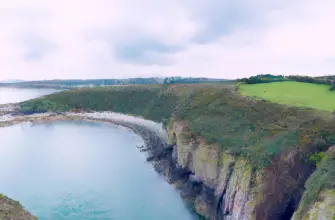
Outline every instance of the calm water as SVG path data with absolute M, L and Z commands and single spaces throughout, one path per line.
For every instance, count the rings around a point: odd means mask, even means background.
M 0 192 L 19 201 L 32 213 L 41 219 L 71 220 L 112 219 L 129 220 L 133 219 L 140 220 L 186 220 L 195 218 L 185 206 L 176 190 L 154 171 L 151 164 L 145 162 L 146 155 L 140 152 L 137 147 L 143 144 L 142 139 L 125 128 L 100 123 L 82 122 L 57 122 L 41 124 L 23 124 L 4 128 L 0 128 Z
M 0 88 L 0 104 L 13 103 L 24 101 L 35 98 L 37 98 L 44 95 L 50 94 L 61 90 L 47 89 L 28 89 L 8 88 Z

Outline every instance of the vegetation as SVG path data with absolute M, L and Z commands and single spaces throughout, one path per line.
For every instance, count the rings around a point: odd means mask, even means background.
M 261 75 L 254 76 L 248 77 L 250 78 L 243 78 L 238 80 L 246 84 L 252 84 L 269 83 L 273 82 L 290 81 L 303 82 L 307 83 L 322 84 L 332 85 L 334 82 L 334 76 L 313 77 L 307 76 L 292 75 L 288 76 L 279 75 L 263 74 L 259 74 Z
M 333 84 L 333 79 L 332 79 L 328 77 L 318 77 L 302 76 L 297 76 L 291 75 L 286 78 L 292 81 L 301 82 L 309 83 L 320 84 L 326 84 L 330 85 Z
M 291 107 L 287 107 L 265 101 L 261 102 L 245 99 L 230 91 L 225 89 L 201 89 L 189 95 L 181 104 L 179 110 L 179 115 L 180 119 L 189 121 L 189 128 L 194 135 L 205 137 L 209 143 L 219 142 L 223 150 L 227 150 L 238 154 L 247 156 L 255 167 L 262 167 L 267 166 L 276 155 L 280 152 L 290 148 L 302 146 L 308 143 L 316 143 L 324 138 L 328 129 L 333 129 L 320 126 L 324 124 L 322 113 L 318 116 L 313 110 Z M 331 114 L 324 114 L 329 116 Z
M 315 154 L 314 153 L 311 157 L 310 155 L 310 161 L 313 161 L 318 168 L 323 160 L 324 161 L 326 159 L 326 155 L 325 152 L 320 152 Z
M 323 121 L 324 113 L 317 113 L 312 110 L 284 106 L 269 102 L 249 100 L 236 93 L 234 86 L 228 84 L 212 83 L 210 84 L 180 84 L 167 86 L 161 85 L 102 88 L 80 89 L 66 91 L 25 102 L 21 104 L 21 112 L 26 113 L 53 111 L 76 111 L 80 110 L 111 111 L 141 116 L 156 121 L 167 122 L 172 115 L 178 119 L 189 121 L 189 128 L 193 135 L 204 137 L 208 143 L 219 142 L 223 150 L 248 157 L 255 167 L 266 167 L 278 153 L 287 149 L 324 139 L 320 131 L 327 129 L 318 127 Z M 304 134 L 313 134 L 305 138 Z M 314 128 L 319 128 L 316 133 Z
M 335 149 L 327 151 L 326 156 L 320 161 L 320 165 L 307 181 L 305 185 L 306 190 L 301 200 L 299 208 L 297 212 L 298 219 L 301 219 L 308 210 L 310 206 L 314 204 L 317 200 L 317 197 L 320 192 L 327 189 L 335 189 Z
M 5 201 L 11 202 L 10 203 L 15 205 L 19 207 L 19 208 L 23 208 L 22 206 L 18 201 L 12 200 L 6 196 L 2 194 L 0 194 L 0 205 Z M 1 209 L 0 212 L 2 211 Z
M 32 81 L 26 81 L 14 83 L 0 83 L 0 86 L 25 87 L 32 88 L 52 88 L 69 89 L 77 87 L 81 87 L 104 86 L 122 85 L 141 84 L 159 84 L 163 83 L 164 78 L 130 78 L 128 79 L 104 79 L 82 80 L 54 80 Z
M 274 102 L 278 103 L 317 109 L 322 110 L 333 112 L 335 109 L 335 93 L 330 91 L 328 85 L 306 83 L 296 82 L 274 82 L 276 83 L 264 84 L 260 84 L 254 85 L 244 84 L 240 85 L 239 89 L 241 94 L 245 96 L 249 96 L 254 97 L 260 99 L 265 99 Z
M 335 84 L 331 84 L 333 85 L 329 88 L 330 91 L 334 91 L 335 89 Z
M 286 81 L 290 80 L 288 79 L 282 75 L 278 75 L 264 74 L 260 74 L 262 75 L 252 76 L 248 78 L 243 78 L 238 81 L 248 84 L 254 84 L 264 83 L 277 82 L 282 81 Z
M 32 100 L 21 104 L 21 112 L 28 114 L 34 113 L 53 112 L 76 111 L 80 110 L 97 111 L 110 111 L 119 112 L 127 114 L 139 115 L 155 121 L 163 121 L 170 117 L 178 99 L 170 93 L 166 92 L 161 92 L 161 86 L 141 86 L 130 86 L 128 87 L 112 87 L 106 88 L 78 89 L 66 91 L 43 97 L 39 99 Z
M 32 220 L 36 220 L 37 218 L 31 215 L 29 212 L 25 211 L 23 206 L 17 201 L 11 199 L 1 194 L 0 195 L 0 219 L 19 219 Z
M 164 79 L 164 84 L 169 84 L 184 83 L 182 84 L 189 83 L 199 83 L 212 82 L 216 82 L 227 81 L 223 79 L 217 79 L 205 78 L 201 77 L 203 78 L 184 77 L 168 77 Z

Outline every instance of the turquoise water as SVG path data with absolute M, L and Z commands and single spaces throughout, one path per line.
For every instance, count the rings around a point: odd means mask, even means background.
M 13 103 L 24 101 L 35 98 L 37 98 L 44 95 L 50 94 L 61 90 L 49 89 L 30 89 L 6 88 L 0 88 L 0 104 Z
M 42 220 L 91 220 L 95 219 L 146 220 L 182 220 L 195 219 L 192 213 L 186 208 L 179 195 L 173 187 L 166 183 L 164 179 L 155 172 L 151 164 L 147 163 L 145 153 L 141 153 L 137 147 L 143 144 L 142 139 L 125 128 L 107 124 L 86 122 L 65 122 L 60 122 L 37 124 L 24 124 L 0 128 L 0 192 L 21 202 L 26 209 Z

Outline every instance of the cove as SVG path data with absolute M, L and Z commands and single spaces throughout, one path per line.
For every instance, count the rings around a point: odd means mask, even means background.
M 177 191 L 155 172 L 151 164 L 147 163 L 145 153 L 141 153 L 137 147 L 144 144 L 142 138 L 123 127 L 95 122 L 71 121 L 59 121 L 59 122 L 24 124 L 0 128 L 0 188 L 2 193 L 21 202 L 27 210 L 42 220 L 51 219 L 85 220 L 102 219 L 118 219 L 123 220 L 134 219 L 187 220 L 196 218 L 184 204 Z
M 0 104 L 3 104 L 20 102 L 50 94 L 61 91 L 61 90 L 50 89 L 46 89 L 26 88 L 14 88 L 0 87 Z

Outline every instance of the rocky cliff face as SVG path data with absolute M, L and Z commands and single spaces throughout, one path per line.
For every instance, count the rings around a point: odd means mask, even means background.
M 28 212 L 24 210 L 24 209 L 20 204 L 20 203 L 9 198 L 0 194 L 0 219 L 3 220 L 37 220 L 37 218 L 33 216 Z
M 335 218 L 335 194 L 334 190 L 325 190 L 319 194 L 318 199 L 305 215 L 301 218 L 304 220 L 334 220 Z M 297 214 L 294 214 L 292 220 L 298 220 Z
M 304 193 L 298 208 L 294 214 L 291 220 L 324 220 L 328 219 L 335 220 L 335 178 L 334 180 L 335 172 L 335 146 L 331 146 L 325 153 L 325 157 L 320 161 L 316 170 L 314 173 L 312 173 L 305 185 L 306 189 Z
M 189 202 L 194 204 L 196 212 L 207 219 L 249 220 L 254 219 L 270 220 L 291 219 L 292 216 L 298 205 L 304 189 L 304 183 L 312 172 L 314 168 L 302 158 L 301 154 L 298 149 L 288 152 L 284 152 L 277 156 L 271 165 L 261 170 L 254 170 L 248 160 L 241 156 L 237 157 L 227 152 L 222 152 L 219 146 L 215 144 L 209 145 L 199 137 L 195 139 L 190 137 L 187 126 L 187 122 L 181 121 L 176 121 L 169 130 L 169 141 L 171 148 L 171 155 L 159 161 L 165 161 L 164 168 L 160 168 L 170 182 L 175 183 L 177 180 L 171 181 L 171 172 L 175 176 L 179 173 L 178 185 L 182 190 L 182 194 Z M 309 150 L 313 151 L 312 145 Z M 166 170 L 174 170 L 169 172 Z

